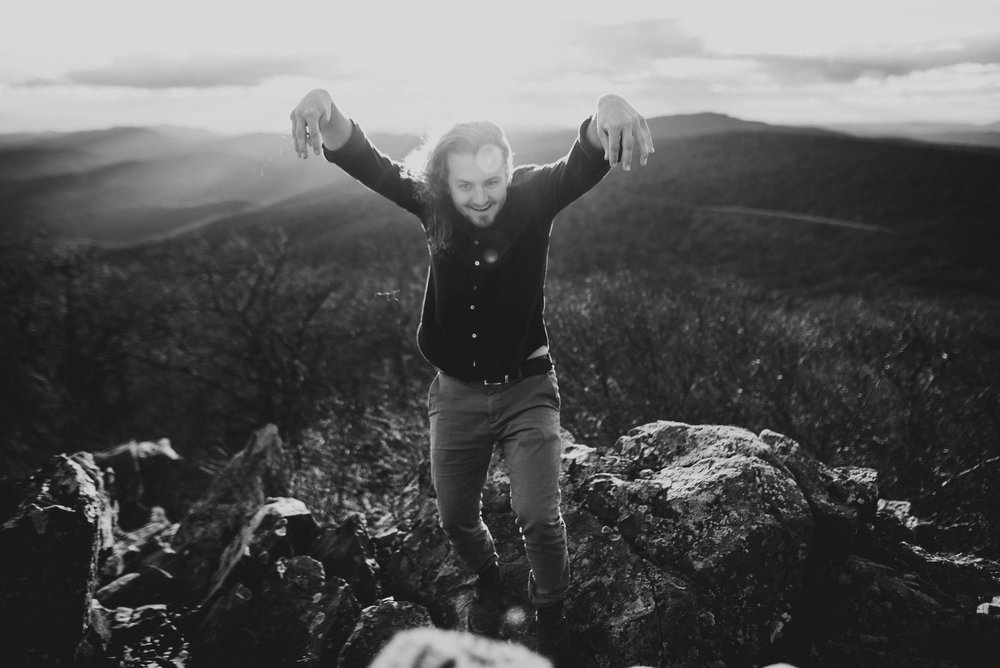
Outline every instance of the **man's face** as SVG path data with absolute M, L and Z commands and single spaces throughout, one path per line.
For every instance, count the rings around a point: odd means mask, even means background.
M 510 177 L 500 148 L 493 145 L 485 145 L 476 154 L 468 153 L 449 153 L 447 157 L 449 191 L 457 211 L 479 228 L 485 228 L 492 224 L 505 201 Z

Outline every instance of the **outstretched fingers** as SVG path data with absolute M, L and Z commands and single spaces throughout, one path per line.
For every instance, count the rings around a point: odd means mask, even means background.
M 624 100 L 617 95 L 609 95 L 602 98 L 599 103 L 598 112 L 595 116 L 598 122 L 598 130 L 597 134 L 604 149 L 606 159 L 611 167 L 621 165 L 624 171 L 631 171 L 633 161 L 637 161 L 640 166 L 646 166 L 649 154 L 653 152 L 652 136 L 646 119 Z
M 619 161 L 621 157 L 622 141 L 622 134 L 621 127 L 617 125 L 613 125 L 606 130 L 607 142 L 605 148 L 606 159 L 613 168 Z
M 309 113 L 307 116 L 307 126 L 306 130 L 307 150 L 311 146 L 313 152 L 318 156 L 321 152 L 321 145 L 322 139 L 321 134 L 318 130 L 319 124 L 319 113 Z
M 624 171 L 630 171 L 634 148 L 634 129 L 630 127 L 628 132 L 622 132 L 622 149 L 621 160 Z
M 640 123 L 639 125 L 641 150 L 640 155 L 640 164 L 644 166 L 647 164 L 649 154 L 655 152 L 651 132 L 645 117 L 639 116 Z
M 304 119 L 302 119 L 297 110 L 293 110 L 290 115 L 290 119 L 292 123 L 292 138 L 295 151 L 298 157 L 305 158 L 305 140 Z
M 302 158 L 307 159 L 310 147 L 318 156 L 322 150 L 322 133 L 320 129 L 321 123 L 329 122 L 334 112 L 333 103 L 326 91 L 317 89 L 307 94 L 291 113 L 293 143 L 296 154 Z

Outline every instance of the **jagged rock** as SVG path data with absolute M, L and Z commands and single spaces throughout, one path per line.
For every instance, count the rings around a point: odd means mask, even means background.
M 436 624 L 444 628 L 463 629 L 468 608 L 471 603 L 475 578 L 467 572 L 449 545 L 438 523 L 437 509 L 433 498 L 424 494 L 422 504 L 418 506 L 417 514 L 400 523 L 400 535 L 393 536 L 392 544 L 385 542 L 380 545 L 393 550 L 383 565 L 383 589 L 389 594 L 399 599 L 419 602 L 429 610 Z M 484 507 L 484 513 L 493 527 L 497 523 L 490 520 L 492 513 Z M 504 536 L 493 532 L 500 542 L 498 548 L 504 546 Z M 512 578 L 508 576 L 506 582 L 510 582 Z
M 932 668 L 943 666 L 995 666 L 1000 655 L 1000 619 L 976 614 L 976 599 L 968 587 L 971 581 L 979 579 L 984 587 L 978 591 L 996 591 L 999 580 L 987 577 L 973 564 L 962 565 L 952 559 L 923 552 L 920 548 L 910 548 L 911 552 L 902 559 L 864 557 L 850 554 L 841 570 L 834 575 L 837 582 L 824 593 L 817 591 L 813 603 L 818 611 L 810 651 L 824 659 L 824 665 L 866 665 Z M 951 570 L 950 576 L 941 577 L 941 570 Z
M 99 566 L 112 543 L 113 507 L 105 490 L 103 476 L 87 452 L 70 456 L 60 455 L 53 458 L 34 477 L 29 491 L 13 517 L 0 528 L 0 614 L 0 665 L 75 666 L 74 656 L 88 624 L 91 602 Z
M 862 665 L 931 667 L 944 666 L 993 666 L 1000 655 L 1000 620 L 975 614 L 979 602 L 1000 590 L 1000 563 L 967 555 L 930 552 L 910 542 L 915 521 L 906 502 L 879 502 L 880 509 L 870 530 L 860 533 L 848 555 L 840 560 L 818 553 L 813 560 L 809 604 L 800 617 L 809 628 L 797 631 L 806 638 L 799 656 L 823 656 L 824 665 Z
M 191 601 L 201 601 L 209 591 L 213 574 L 219 569 L 219 560 L 223 551 L 240 531 L 246 522 L 269 497 L 279 497 L 288 495 L 290 476 L 289 465 L 276 426 L 269 425 L 254 434 L 245 448 L 231 459 L 213 482 L 205 497 L 196 504 L 182 521 L 172 541 L 172 546 L 178 556 L 174 574 L 180 579 L 180 585 Z
M 604 523 L 611 535 L 620 534 L 633 550 L 667 574 L 685 579 L 699 599 L 702 623 L 694 629 L 703 639 L 705 656 L 719 656 L 727 663 L 735 663 L 760 654 L 781 632 L 803 592 L 806 558 L 813 531 L 813 519 L 801 489 L 783 469 L 774 466 L 771 450 L 751 432 L 732 427 L 696 426 L 660 421 L 634 429 L 616 443 L 616 451 L 628 465 L 621 472 L 592 474 L 580 482 L 568 481 L 566 487 L 586 511 Z M 659 656 L 668 661 L 679 661 L 677 646 L 663 645 Z M 669 620 L 666 626 L 685 622 L 681 616 Z
M 817 526 L 817 536 L 827 542 L 823 549 L 848 549 L 861 529 L 874 518 L 878 494 L 875 473 L 872 469 L 853 468 L 830 469 L 816 459 L 792 439 L 766 429 L 760 435 L 760 439 L 771 447 L 775 456 L 773 463 L 789 472 L 805 496 Z
M 208 665 L 247 666 L 315 665 L 326 651 L 336 651 L 346 640 L 358 615 L 359 607 L 349 585 L 340 578 L 328 576 L 320 562 L 306 555 L 315 544 L 319 531 L 308 509 L 297 499 L 272 498 L 258 510 L 225 551 L 212 581 L 210 592 L 203 606 L 204 617 L 199 630 L 201 659 Z
M 259 581 L 262 571 L 268 568 L 281 557 L 305 554 L 309 551 L 319 531 L 308 508 L 300 500 L 287 498 L 275 498 L 262 505 L 225 550 L 219 560 L 218 570 L 212 575 L 206 605 L 211 605 L 211 600 L 237 581 L 252 587 Z
M 985 460 L 950 477 L 933 493 L 914 502 L 914 512 L 924 520 L 917 529 L 917 538 L 924 547 L 937 551 L 973 551 L 981 556 L 1000 560 L 1000 503 L 996 503 L 1000 495 L 1000 455 Z
M 977 606 L 977 613 L 987 615 L 996 616 L 1000 617 L 1000 596 L 994 596 L 992 600 L 983 602 Z
M 177 593 L 173 576 L 162 569 L 155 567 L 146 567 L 141 571 L 128 573 L 102 587 L 95 593 L 95 597 L 103 606 L 112 608 L 123 607 L 132 607 L 153 603 L 166 604 L 174 601 Z
M 820 481 L 830 500 L 844 507 L 832 513 L 820 503 L 812 505 L 819 531 L 831 532 L 816 539 L 808 561 L 808 597 L 799 608 L 785 654 L 806 663 L 821 656 L 820 665 L 861 665 L 933 667 L 994 665 L 1000 653 L 1000 625 L 974 618 L 973 610 L 987 592 L 1000 591 L 1000 564 L 985 559 L 957 554 L 934 554 L 912 543 L 927 522 L 914 516 L 909 501 L 877 499 L 874 470 L 850 467 L 828 469 L 817 463 L 810 464 L 806 455 L 805 467 L 793 467 L 803 489 Z M 807 467 L 816 473 L 802 478 L 797 473 Z M 777 436 L 785 442 L 804 454 L 789 438 Z M 829 521 L 833 513 L 848 523 Z
M 412 668 L 416 666 L 475 666 L 485 668 L 551 668 L 551 662 L 521 646 L 493 640 L 472 634 L 431 628 L 408 629 L 397 633 L 378 654 L 368 668 Z
M 114 497 L 119 504 L 119 523 L 126 530 L 148 523 L 151 507 L 164 505 L 170 502 L 171 495 L 165 492 L 164 487 L 169 481 L 171 472 L 177 469 L 181 457 L 171 446 L 169 439 L 163 438 L 155 442 L 149 441 L 138 442 L 134 440 L 93 454 L 95 463 L 102 468 L 111 467 L 115 474 Z
M 108 609 L 94 601 L 91 616 L 91 631 L 81 647 L 79 659 L 81 668 L 99 668 L 113 666 L 124 668 L 157 667 L 184 668 L 191 661 L 189 641 L 176 627 L 165 605 L 157 604 L 140 606 L 135 608 L 119 607 Z
M 351 514 L 342 525 L 325 529 L 316 545 L 312 548 L 310 554 L 322 562 L 328 575 L 340 577 L 349 583 L 359 602 L 364 606 L 373 604 L 380 596 L 379 572 L 380 568 L 376 559 L 374 544 L 369 536 L 367 523 L 363 515 Z
M 200 628 L 198 665 L 251 667 L 310 666 L 318 665 L 330 646 L 334 651 L 345 642 L 353 621 L 357 618 L 358 607 L 347 583 L 338 578 L 327 579 L 319 562 L 307 556 L 281 557 L 266 568 L 253 588 L 241 582 L 236 582 L 215 600 Z
M 175 553 L 171 546 L 171 542 L 180 524 L 170 522 L 162 508 L 154 507 L 146 524 L 131 531 L 117 531 L 115 535 L 114 556 L 108 559 L 102 573 L 106 581 L 113 579 L 127 572 L 136 571 L 146 568 L 157 568 L 168 571 L 174 570 Z
M 396 633 L 402 630 L 433 626 L 430 615 L 424 607 L 414 603 L 386 599 L 364 609 L 352 633 L 340 653 L 337 664 L 338 668 L 350 668 L 368 666 Z

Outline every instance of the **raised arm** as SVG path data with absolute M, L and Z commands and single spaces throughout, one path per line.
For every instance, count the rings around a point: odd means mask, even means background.
M 645 119 L 627 102 L 619 96 L 611 94 L 600 97 L 597 110 L 588 128 L 586 139 L 595 148 L 604 150 L 605 158 L 612 167 L 620 163 L 625 171 L 630 171 L 635 151 L 639 151 L 639 165 L 646 166 L 649 154 L 655 152 L 650 131 Z
M 332 151 L 340 148 L 348 141 L 352 132 L 352 121 L 337 108 L 328 92 L 318 88 L 307 94 L 291 113 L 293 143 L 298 156 L 307 159 L 310 146 L 316 155 L 320 155 L 323 144 Z

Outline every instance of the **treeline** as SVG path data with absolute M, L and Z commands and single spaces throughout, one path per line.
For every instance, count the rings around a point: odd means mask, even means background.
M 242 445 L 248 434 L 267 421 L 280 425 L 284 434 L 298 435 L 332 415 L 337 419 L 326 431 L 356 435 L 361 425 L 394 412 L 413 413 L 414 389 L 430 374 L 416 359 L 412 340 L 422 286 L 405 253 L 385 244 L 359 243 L 320 267 L 302 261 L 304 250 L 281 225 L 261 225 L 229 230 L 215 230 L 143 249 L 110 253 L 61 243 L 40 232 L 5 228 L 0 261 L 0 410 L 0 482 L 9 482 L 36 466 L 42 457 L 56 452 L 101 448 L 135 438 L 169 437 L 195 472 L 209 468 Z
M 992 381 L 1000 371 L 1000 317 L 936 303 L 833 297 L 820 300 L 776 299 L 773 294 L 731 278 L 711 278 L 680 268 L 671 273 L 624 272 L 589 276 L 583 281 L 552 281 L 548 311 L 549 330 L 558 344 L 565 422 L 582 442 L 609 443 L 635 425 L 659 419 L 744 426 L 756 432 L 769 429 L 792 436 L 827 462 L 877 467 L 886 491 L 909 495 L 940 484 L 951 475 L 1000 452 L 1000 392 Z

